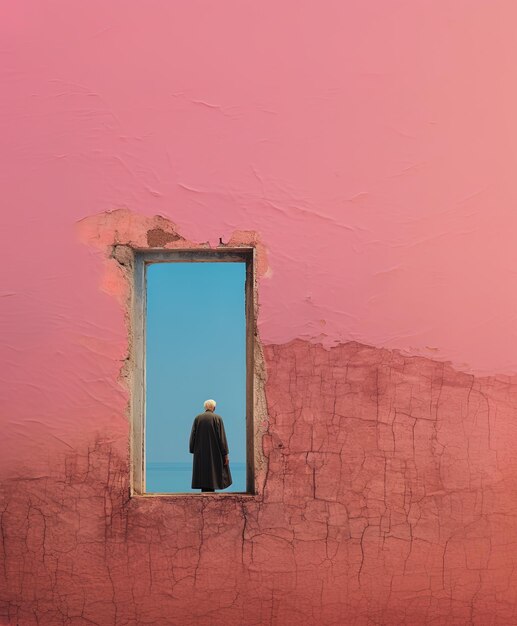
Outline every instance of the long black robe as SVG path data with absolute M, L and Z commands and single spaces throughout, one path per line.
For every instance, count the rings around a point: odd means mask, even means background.
M 192 488 L 205 489 L 224 489 L 233 484 L 229 465 L 224 466 L 224 457 L 229 453 L 226 435 L 222 418 L 209 410 L 194 417 L 189 443 L 190 453 L 194 453 L 192 479 Z

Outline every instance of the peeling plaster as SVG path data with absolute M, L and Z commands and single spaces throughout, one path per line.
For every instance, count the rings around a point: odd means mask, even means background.
M 164 249 L 201 249 L 212 248 L 208 242 L 200 243 L 186 239 L 179 234 L 175 223 L 161 215 L 150 217 L 124 209 L 116 209 L 84 218 L 77 223 L 78 238 L 81 242 L 101 250 L 108 260 L 102 282 L 102 289 L 108 293 L 117 297 L 124 306 L 128 307 L 128 280 L 123 280 L 117 263 L 110 263 L 108 258 L 114 258 L 113 252 L 114 246 L 127 246 L 137 249 L 159 248 Z M 257 232 L 237 230 L 232 233 L 227 243 L 221 243 L 217 248 L 249 246 L 256 249 L 256 269 L 259 277 L 270 275 L 266 249 Z
M 131 340 L 134 332 L 132 327 L 134 271 L 134 251 L 148 249 L 206 249 L 210 247 L 208 243 L 199 244 L 185 239 L 179 234 L 175 224 L 162 216 L 148 218 L 125 209 L 120 209 L 91 216 L 82 220 L 77 224 L 79 238 L 83 243 L 100 249 L 104 254 L 104 274 L 101 285 L 104 290 L 117 298 L 124 308 L 127 333 L 127 355 L 123 361 L 118 380 L 128 392 L 130 401 L 137 356 Z M 266 375 L 263 354 L 263 350 L 255 322 L 254 329 L 254 375 L 253 379 L 254 393 L 254 453 L 255 483 L 257 490 L 261 490 L 266 470 L 265 466 L 266 460 L 262 452 L 261 439 L 268 420 L 264 391 L 264 386 Z M 255 270 L 254 295 L 254 320 L 259 315 L 258 282 L 259 278 L 268 272 L 266 248 L 261 242 L 258 234 L 250 231 L 235 231 L 225 245 L 221 240 L 217 250 L 240 247 L 254 247 Z M 129 403 L 125 416 L 130 422 L 132 411 Z M 134 451 L 138 458 L 141 452 Z M 130 446 L 137 445 L 130 441 Z

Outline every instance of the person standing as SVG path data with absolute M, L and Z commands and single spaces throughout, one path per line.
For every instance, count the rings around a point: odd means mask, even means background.
M 229 463 L 229 450 L 222 417 L 215 413 L 216 402 L 210 398 L 204 402 L 205 411 L 195 417 L 192 426 L 189 445 L 190 452 L 194 455 L 193 460 L 192 481 L 191 485 L 193 489 L 199 489 L 203 492 L 213 492 L 217 489 L 225 489 L 233 483 Z

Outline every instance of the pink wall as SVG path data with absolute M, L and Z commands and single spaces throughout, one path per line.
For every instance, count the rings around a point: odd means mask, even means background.
M 516 201 L 517 89 L 515 83 L 517 6 L 513 0 L 265 2 L 90 1 L 83 3 L 45 0 L 2 4 L 0 112 L 3 264 L 1 280 L 2 476 L 0 623 L 25 625 L 354 624 L 446 624 L 507 625 L 517 623 L 517 461 L 517 290 Z M 259 331 L 265 349 L 269 422 L 261 445 L 268 463 L 259 475 L 260 497 L 253 501 L 196 499 L 172 502 L 128 500 L 128 395 L 119 375 L 128 351 L 124 283 L 114 261 L 108 258 L 110 244 L 145 242 L 148 229 L 171 221 L 182 236 L 194 243 L 252 239 L 261 249 Z

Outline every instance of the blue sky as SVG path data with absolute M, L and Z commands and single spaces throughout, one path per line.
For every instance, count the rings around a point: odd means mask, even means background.
M 245 296 L 245 263 L 219 262 L 173 262 L 151 264 L 147 268 L 146 363 L 146 463 L 191 462 L 188 444 L 193 418 L 203 410 L 203 401 L 211 397 L 217 401 L 216 412 L 222 415 L 229 444 L 231 462 L 244 462 L 246 457 L 246 419 Z

